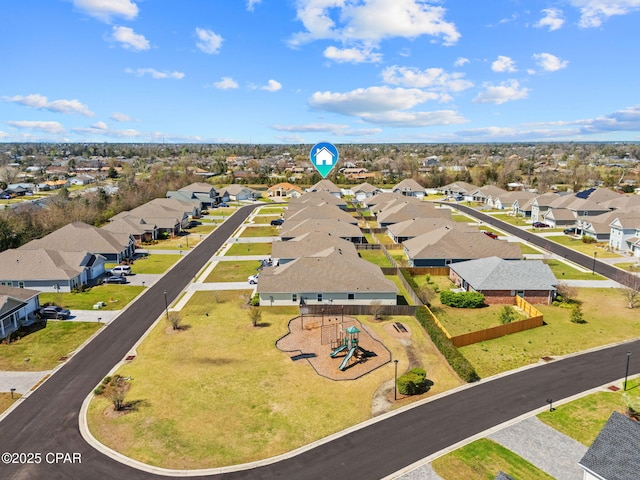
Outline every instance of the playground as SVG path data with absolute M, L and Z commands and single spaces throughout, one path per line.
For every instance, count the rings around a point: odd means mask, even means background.
M 276 342 L 276 347 L 291 356 L 292 362 L 308 362 L 318 375 L 334 380 L 354 380 L 382 366 L 391 361 L 391 353 L 380 340 L 354 317 L 338 314 L 336 315 L 303 315 L 296 317 L 289 322 L 289 333 Z

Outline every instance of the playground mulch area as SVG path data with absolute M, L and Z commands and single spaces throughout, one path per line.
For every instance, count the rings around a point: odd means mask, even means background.
M 289 333 L 276 342 L 277 348 L 290 355 L 293 361 L 307 361 L 318 375 L 334 380 L 354 380 L 374 370 L 391 361 L 391 353 L 378 338 L 355 318 L 346 316 L 323 317 L 305 316 L 297 316 L 289 322 Z M 342 344 L 342 340 L 346 335 L 346 329 L 354 325 L 359 331 L 358 345 L 374 355 L 364 357 L 359 360 L 353 359 L 343 372 L 339 368 L 347 352 L 341 352 L 334 358 L 329 357 L 333 350 Z

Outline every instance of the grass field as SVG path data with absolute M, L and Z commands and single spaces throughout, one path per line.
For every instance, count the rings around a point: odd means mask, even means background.
M 0 392 L 0 414 L 6 410 L 22 396 L 16 392 L 13 393 L 13 399 L 10 392 Z
M 473 442 L 433 461 L 432 466 L 436 473 L 445 480 L 484 480 L 494 479 L 498 471 L 502 471 L 516 479 L 539 480 L 553 480 L 553 478 L 530 463 L 496 442 L 484 438 Z
M 632 272 L 640 272 L 640 263 L 638 262 L 631 262 L 627 263 L 616 263 L 615 266 L 624 270 Z
M 594 274 L 590 271 L 584 272 L 577 269 L 561 261 L 553 259 L 545 259 L 544 262 L 549 266 L 556 277 L 560 280 L 604 280 L 606 279 L 598 274 Z
M 258 224 L 270 224 L 271 221 L 282 217 L 275 215 L 259 215 L 254 217 L 253 218 L 253 223 Z
M 286 207 L 282 206 L 278 206 L 278 207 L 273 206 L 269 206 L 267 207 L 262 207 L 259 209 L 259 213 L 262 214 L 271 214 L 278 215 L 282 213 Z
M 400 281 L 397 275 L 385 275 L 385 278 L 395 283 L 398 288 L 398 297 L 399 295 L 398 304 L 400 305 L 404 304 L 409 305 L 414 305 L 413 299 L 409 295 L 406 289 Z M 404 299 L 404 302 L 401 300 Z
M 149 250 L 186 250 L 195 247 L 201 240 L 200 235 L 193 234 L 195 235 L 188 235 L 178 236 L 164 240 L 159 240 L 158 243 L 149 245 L 143 245 L 142 248 Z
M 212 232 L 216 227 L 212 222 L 202 222 L 202 225 L 200 225 L 190 228 L 188 231 L 190 235 L 190 242 L 191 244 L 191 239 L 195 236 L 199 238 L 199 235 L 204 235 Z
M 258 273 L 257 269 L 260 265 L 260 261 L 220 261 L 214 268 L 204 282 L 234 282 L 247 281 L 248 276 Z M 247 282 L 247 289 L 251 287 Z
M 577 239 L 566 235 L 554 235 L 546 237 L 547 239 L 573 249 L 593 258 L 595 252 L 598 258 L 620 258 L 620 255 L 608 251 L 603 247 L 607 244 L 601 243 L 596 243 L 592 244 L 584 243 L 581 239 Z
M 520 242 L 519 243 L 519 244 L 522 254 L 541 254 L 544 252 L 542 251 L 532 247 L 527 244 Z
M 393 365 L 388 364 L 356 380 L 337 382 L 321 377 L 304 361 L 294 362 L 273 345 L 287 332 L 287 322 L 298 313 L 296 308 L 263 308 L 263 327 L 253 328 L 246 311 L 241 308 L 243 292 L 219 292 L 220 303 L 216 303 L 212 292 L 197 292 L 183 310 L 184 323 L 190 328 L 174 333 L 161 321 L 138 348 L 136 360 L 121 367 L 117 373 L 134 378 L 127 400 L 136 403 L 137 408 L 126 415 L 113 418 L 103 413 L 109 408 L 108 400 L 95 396 L 90 405 L 88 415 L 89 428 L 98 440 L 130 457 L 155 465 L 171 468 L 194 468 L 215 467 L 257 460 L 286 452 L 370 418 L 374 394 L 380 385 L 393 377 Z M 428 395 L 433 395 L 459 385 L 414 319 L 409 317 L 393 317 L 392 321 L 401 320 L 411 332 L 417 360 L 424 365 L 434 385 Z M 408 354 L 399 341 L 387 333 L 385 322 L 371 323 L 363 319 L 366 326 L 382 340 L 402 369 L 408 365 Z
M 596 347 L 634 338 L 640 336 L 640 325 L 632 311 L 626 308 L 626 304 L 620 292 L 615 289 L 579 289 L 578 299 L 581 303 L 585 324 L 578 324 L 570 322 L 570 310 L 557 306 L 535 305 L 544 315 L 545 326 L 492 340 L 464 347 L 460 350 L 474 366 L 482 378 L 537 362 L 544 356 L 556 357 Z
M 132 266 L 132 273 L 137 274 L 160 274 L 165 272 L 173 265 L 183 257 L 177 254 L 153 254 L 137 259 Z
M 476 309 L 453 308 L 441 304 L 438 297 L 432 302 L 431 309 L 434 314 L 452 336 L 456 336 L 501 325 L 500 324 L 500 314 L 503 308 L 503 305 L 491 305 Z M 514 321 L 522 320 L 527 317 L 516 312 Z
M 94 304 L 102 300 L 106 305 L 102 310 L 118 310 L 123 308 L 143 291 L 145 287 L 139 286 L 110 284 L 108 285 L 97 285 L 83 292 L 75 293 L 71 292 L 67 293 L 56 293 L 44 292 L 40 294 L 40 300 L 41 304 L 51 302 L 71 310 L 72 316 L 75 310 L 92 310 Z
M 95 322 L 70 322 L 49 320 L 45 328 L 36 331 L 9 344 L 0 344 L 0 370 L 7 371 L 39 371 L 50 370 L 59 364 L 60 357 L 67 355 L 77 348 L 100 328 L 102 324 Z
M 271 255 L 271 243 L 234 243 L 225 255 L 228 256 L 257 255 Z
M 279 232 L 278 228 L 273 226 L 247 226 L 241 234 L 240 237 L 246 238 L 265 237 L 273 237 L 278 236 Z
M 492 214 L 491 217 L 495 218 L 509 224 L 516 226 L 525 227 L 523 226 L 531 225 L 524 218 L 519 216 L 517 217 L 512 216 L 505 213 L 500 213 L 496 214 Z
M 358 252 L 361 258 L 381 267 L 391 267 L 392 265 L 384 254 L 381 250 L 359 250 Z

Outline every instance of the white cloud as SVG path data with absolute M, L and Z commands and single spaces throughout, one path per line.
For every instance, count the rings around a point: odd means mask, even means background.
M 510 80 L 499 85 L 485 85 L 485 90 L 473 99 L 473 103 L 487 103 L 502 104 L 508 101 L 524 99 L 528 96 L 529 89 L 523 87 L 521 88 L 518 81 L 514 80 Z
M 38 94 L 32 94 L 25 96 L 3 97 L 4 100 L 10 103 L 15 103 L 32 108 L 40 109 L 58 113 L 69 114 L 78 114 L 86 116 L 92 116 L 94 115 L 85 104 L 83 104 L 78 100 L 67 100 L 63 99 L 59 100 L 49 101 L 46 96 Z
M 330 133 L 333 135 L 356 136 L 367 136 L 380 133 L 382 130 L 377 128 L 361 129 L 354 129 L 347 125 L 341 124 L 316 123 L 312 124 L 290 125 L 280 125 L 278 124 L 270 126 L 275 130 L 289 132 L 316 133 L 325 132 Z
M 109 117 L 113 120 L 119 122 L 128 122 L 132 120 L 130 116 L 126 114 L 118 112 L 115 112 Z
M 72 0 L 75 7 L 80 10 L 91 16 L 108 23 L 112 17 L 122 17 L 129 20 L 135 19 L 138 14 L 138 8 L 136 4 L 130 0 Z
M 254 11 L 255 5 L 261 3 L 261 0 L 247 0 L 247 10 L 250 11 Z
M 124 72 L 140 77 L 148 75 L 155 79 L 180 79 L 184 78 L 185 74 L 181 72 L 175 71 L 171 72 L 165 71 L 159 71 L 155 69 L 151 68 L 141 68 L 135 69 L 127 68 Z
M 282 84 L 276 80 L 270 79 L 267 84 L 267 85 L 260 87 L 261 90 L 264 90 L 270 92 L 274 92 L 278 91 L 282 88 Z
M 371 48 L 345 48 L 341 49 L 334 46 L 330 46 L 325 49 L 323 53 L 326 58 L 336 61 L 338 63 L 352 63 L 356 64 L 361 63 L 379 63 L 382 59 L 382 54 L 372 52 Z
M 470 63 L 470 60 L 464 57 L 458 57 L 454 63 L 454 66 L 459 67 L 463 66 L 468 63 Z
M 200 28 L 196 28 L 196 35 L 199 41 L 196 42 L 196 46 L 203 52 L 209 54 L 218 54 L 223 41 L 223 39 L 221 36 L 210 30 Z
M 472 87 L 473 83 L 463 78 L 464 73 L 448 73 L 440 68 L 430 68 L 423 70 L 409 67 L 391 66 L 383 70 L 382 75 L 383 80 L 388 84 L 399 85 L 404 87 L 429 88 L 440 91 L 449 91 L 458 92 Z
M 27 129 L 46 132 L 47 133 L 57 134 L 64 133 L 64 127 L 59 122 L 49 121 L 8 121 L 7 124 L 16 128 L 21 129 Z
M 563 13 L 561 10 L 554 8 L 542 9 L 542 14 L 544 15 L 534 26 L 538 28 L 547 28 L 551 31 L 557 30 L 561 28 L 564 23 Z
M 5 138 L 9 136 L 10 135 L 5 132 L 1 131 L 0 132 L 0 138 Z
M 108 128 L 107 124 L 101 121 L 99 121 L 92 125 L 91 126 L 92 128 L 100 130 L 104 130 L 108 129 Z
M 303 24 L 306 30 L 294 35 L 290 43 L 293 46 L 320 39 L 330 39 L 355 42 L 363 42 L 369 45 L 375 44 L 383 39 L 396 37 L 411 38 L 427 35 L 442 38 L 445 45 L 455 44 L 461 36 L 453 23 L 448 22 L 444 19 L 446 10 L 440 6 L 428 4 L 425 0 L 364 0 L 360 2 L 348 2 L 344 0 L 298 0 L 297 5 L 297 17 Z
M 120 43 L 123 48 L 138 51 L 142 51 L 150 49 L 150 42 L 142 35 L 135 33 L 132 28 L 121 26 L 113 26 L 112 33 L 113 39 Z
M 495 72 L 507 72 L 511 73 L 516 71 L 515 62 L 509 57 L 500 55 L 491 65 L 491 69 Z
M 358 88 L 347 93 L 315 92 L 309 100 L 309 104 L 314 108 L 321 110 L 348 115 L 360 116 L 372 113 L 390 112 L 396 110 L 406 110 L 430 100 L 438 100 L 440 95 L 414 88 L 412 89 L 383 87 Z
M 216 82 L 213 84 L 216 88 L 224 90 L 230 89 L 234 89 L 238 88 L 238 86 L 237 82 L 230 77 L 222 77 L 221 81 Z
M 596 133 L 622 131 L 628 131 L 635 132 L 640 131 L 640 105 L 636 105 L 622 110 L 617 111 L 605 116 L 581 121 L 583 125 L 582 129 L 582 133 L 586 133 L 591 134 Z
M 555 56 L 551 54 L 547 53 L 541 53 L 537 54 L 534 54 L 533 57 L 541 68 L 546 71 L 556 71 L 561 69 L 566 68 L 569 62 L 565 60 L 562 60 Z
M 360 116 L 362 119 L 375 124 L 397 127 L 418 127 L 444 125 L 457 124 L 466 123 L 467 120 L 457 112 L 453 110 L 439 110 L 441 111 L 419 112 L 403 112 L 399 111 L 389 112 L 383 114 L 377 113 L 365 114 Z
M 607 20 L 610 16 L 619 15 L 625 15 L 636 11 L 640 9 L 640 0 L 570 0 L 571 5 L 579 9 L 581 14 L 579 25 L 584 28 L 597 27 L 601 25 L 603 21 Z

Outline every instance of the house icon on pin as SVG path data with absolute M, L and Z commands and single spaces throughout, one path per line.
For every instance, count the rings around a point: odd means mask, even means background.
M 316 165 L 320 165 L 331 166 L 334 164 L 334 156 L 332 152 L 325 147 L 321 147 L 316 150 L 314 157 L 314 161 Z

